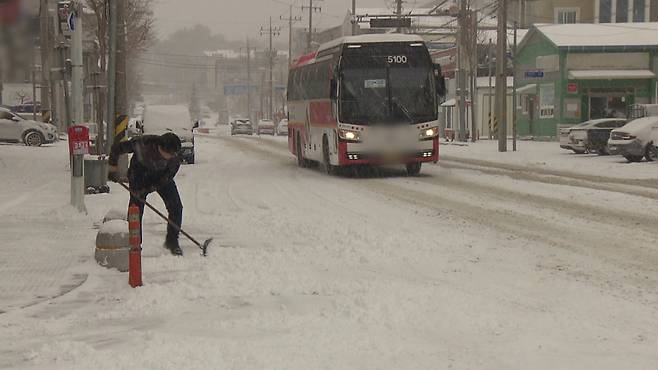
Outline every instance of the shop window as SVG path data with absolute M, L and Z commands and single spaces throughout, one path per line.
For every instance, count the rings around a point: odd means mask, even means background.
M 567 8 L 555 8 L 555 23 L 562 24 L 568 24 L 579 23 L 580 19 L 580 8 L 571 7 Z
M 523 115 L 528 115 L 529 112 L 530 100 L 531 99 L 529 95 L 523 95 L 522 99 L 520 99 L 521 101 L 521 106 Z
M 645 22 L 645 10 L 646 0 L 633 0 L 634 7 L 633 8 L 633 22 Z
M 599 23 L 611 23 L 612 5 L 612 0 L 600 0 L 599 5 Z
M 615 18 L 617 23 L 623 23 L 628 22 L 628 18 L 629 0 L 617 0 L 616 9 L 616 16 Z

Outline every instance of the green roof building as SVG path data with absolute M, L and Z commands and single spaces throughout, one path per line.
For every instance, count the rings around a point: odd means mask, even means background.
M 658 23 L 610 23 L 606 24 L 546 24 L 533 26 L 518 46 L 515 73 L 517 84 L 517 125 L 519 137 L 556 137 L 558 124 L 574 124 L 591 119 L 626 116 L 627 110 L 632 103 L 656 103 L 656 80 L 658 72 Z

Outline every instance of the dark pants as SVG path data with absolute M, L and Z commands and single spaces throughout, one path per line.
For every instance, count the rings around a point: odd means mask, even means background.
M 174 181 L 172 180 L 157 190 L 164 203 L 168 212 L 168 218 L 174 223 L 179 226 L 182 226 L 182 215 L 183 207 L 177 187 Z M 166 240 L 177 240 L 179 236 L 179 230 L 168 224 Z M 144 204 L 135 197 L 131 195 L 129 205 L 137 205 L 140 209 L 140 225 L 141 223 L 144 211 Z M 150 193 L 140 193 L 139 196 L 146 200 L 146 196 Z M 144 227 L 140 227 L 140 233 L 143 228 Z

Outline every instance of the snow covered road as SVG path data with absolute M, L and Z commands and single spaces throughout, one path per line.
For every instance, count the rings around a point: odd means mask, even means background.
M 129 289 L 126 275 L 100 268 L 93 261 L 93 225 L 109 207 L 124 207 L 128 197 L 116 186 L 108 196 L 87 196 L 90 217 L 76 216 L 66 207 L 64 168 L 42 169 L 55 183 L 38 192 L 47 200 L 36 214 L 2 206 L 0 281 L 4 314 L 0 314 L 0 367 L 49 369 L 186 368 L 211 369 L 224 368 L 313 369 L 317 368 L 466 369 L 653 369 L 658 361 L 658 253 L 656 242 L 658 198 L 650 187 L 631 194 L 616 183 L 603 188 L 568 179 L 545 181 L 545 176 L 526 176 L 454 166 L 425 166 L 421 177 L 406 177 L 403 170 L 394 168 L 363 176 L 326 176 L 317 170 L 297 168 L 283 138 L 231 137 L 224 134 L 197 138 L 197 165 L 184 166 L 177 180 L 183 197 L 185 226 L 194 236 L 216 238 L 208 258 L 201 258 L 192 244 L 184 242 L 185 258 L 174 258 L 163 253 L 164 225 L 152 214 L 145 214 L 144 288 Z M 6 252 L 21 247 L 41 260 L 70 261 L 70 255 L 80 258 L 61 277 L 87 276 L 82 285 L 59 297 L 26 302 L 9 294 L 12 265 L 23 266 L 17 253 Z M 7 219 L 17 215 L 40 226 L 30 231 L 28 244 L 18 239 L 19 226 Z M 48 281 L 48 271 L 21 271 L 39 282 Z M 53 231 L 68 229 L 68 239 L 51 238 Z M 0 155 L 22 149 L 16 146 L 0 146 Z M 19 187 L 5 177 L 4 167 L 0 185 Z M 22 172 L 20 166 L 9 164 L 12 171 Z M 42 215 L 57 214 L 49 221 Z

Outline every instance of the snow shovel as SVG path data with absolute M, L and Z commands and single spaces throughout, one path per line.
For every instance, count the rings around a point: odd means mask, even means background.
M 205 240 L 203 244 L 200 243 L 194 238 L 186 232 L 178 225 L 172 221 L 166 216 L 153 206 L 144 199 L 132 191 L 130 189 L 126 184 L 122 182 L 118 182 L 121 186 L 127 190 L 131 195 L 144 204 L 153 211 L 170 225 L 180 232 L 201 249 L 202 253 L 202 256 L 207 257 L 207 249 L 213 238 Z

